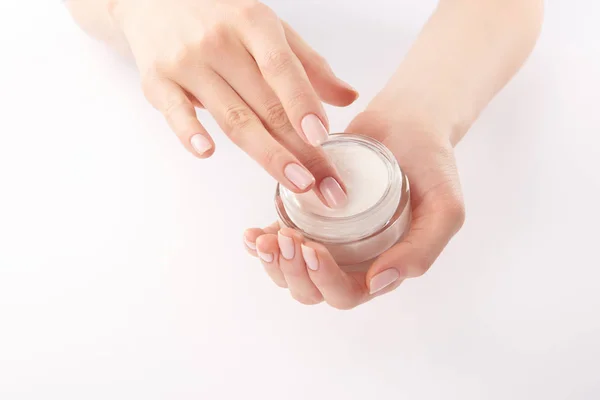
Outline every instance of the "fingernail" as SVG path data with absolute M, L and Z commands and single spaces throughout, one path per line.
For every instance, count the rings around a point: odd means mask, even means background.
M 306 169 L 299 165 L 294 163 L 291 163 L 286 166 L 284 170 L 284 174 L 289 181 L 296 186 L 299 190 L 304 190 L 310 186 L 314 183 L 314 177 Z
M 302 245 L 301 244 L 302 253 L 303 257 L 308 268 L 313 271 L 317 271 L 319 267 L 319 263 L 317 255 L 315 250 L 309 247 Z
M 340 185 L 337 180 L 331 177 L 326 177 L 328 178 L 323 179 L 319 187 L 320 190 L 327 203 L 330 208 L 340 208 L 345 204 L 347 200 L 347 196 Z
M 310 144 L 314 146 L 318 146 L 327 140 L 328 136 L 327 130 L 320 119 L 315 114 L 310 114 L 305 116 L 301 123 L 302 130 L 307 139 Z
M 201 134 L 196 134 L 191 137 L 190 142 L 195 151 L 200 155 L 202 155 L 209 151 L 212 147 L 212 145 L 208 139 L 204 136 Z
M 280 233 L 278 235 L 278 242 L 280 249 L 281 254 L 285 260 L 289 260 L 293 259 L 295 254 L 295 247 L 293 239 L 290 237 L 285 236 Z
M 258 251 L 257 252 L 257 253 L 261 260 L 262 260 L 267 263 L 271 263 L 272 262 L 274 258 L 273 254 L 269 253 L 265 253 Z
M 399 273 L 396 269 L 392 268 L 384 271 L 376 275 L 371 279 L 369 287 L 370 287 L 370 294 L 374 294 L 382 290 L 396 282 L 400 277 Z
M 244 241 L 247 247 L 253 250 L 256 250 L 256 244 L 252 242 L 251 242 L 246 238 L 244 236 Z

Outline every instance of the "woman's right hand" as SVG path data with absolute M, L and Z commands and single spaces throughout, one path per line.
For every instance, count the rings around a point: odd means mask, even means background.
M 267 6 L 255 0 L 111 0 L 110 13 L 126 37 L 141 74 L 144 93 L 151 104 L 163 113 L 170 126 L 187 149 L 202 159 L 214 153 L 214 142 L 196 117 L 195 106 L 202 106 L 209 111 L 229 138 L 254 159 L 281 184 L 297 194 L 314 188 L 326 205 L 333 207 L 345 202 L 346 196 L 338 175 L 319 146 L 328 136 L 328 122 L 321 100 L 336 106 L 348 106 L 358 97 L 357 91 L 334 75 L 328 64 Z

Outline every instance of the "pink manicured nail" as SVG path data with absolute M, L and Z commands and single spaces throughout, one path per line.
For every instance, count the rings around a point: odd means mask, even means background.
M 319 261 L 315 250 L 312 248 L 302 245 L 301 244 L 302 253 L 303 257 L 308 268 L 313 271 L 317 271 L 319 267 Z
M 302 130 L 308 141 L 311 145 L 316 146 L 320 145 L 327 140 L 328 136 L 327 130 L 320 119 L 315 114 L 309 114 L 303 118 L 301 124 Z
M 248 239 L 244 238 L 244 241 L 247 247 L 253 250 L 256 250 L 256 244 L 252 242 L 251 243 Z
M 267 263 L 271 263 L 272 262 L 274 258 L 273 254 L 269 253 L 265 253 L 258 251 L 257 252 L 257 253 L 262 260 Z
M 284 170 L 284 174 L 289 181 L 296 186 L 299 190 L 304 190 L 313 184 L 315 179 L 306 169 L 299 165 L 294 163 L 291 163 L 286 166 Z
M 371 279 L 369 287 L 370 287 L 370 294 L 374 294 L 382 290 L 391 285 L 395 282 L 400 278 L 400 274 L 396 269 L 392 268 L 384 271 L 376 275 Z
M 293 239 L 290 237 L 285 236 L 280 233 L 278 235 L 278 242 L 280 249 L 281 254 L 285 260 L 289 260 L 293 259 L 295 254 L 295 247 Z
M 209 151 L 209 150 L 213 148 L 211 143 L 206 137 L 201 134 L 196 134 L 191 137 L 190 142 L 195 151 L 199 154 L 202 155 Z
M 328 177 L 323 179 L 319 187 L 320 190 L 327 203 L 330 208 L 339 208 L 346 204 L 347 199 L 347 195 L 343 190 L 340 184 L 333 177 Z

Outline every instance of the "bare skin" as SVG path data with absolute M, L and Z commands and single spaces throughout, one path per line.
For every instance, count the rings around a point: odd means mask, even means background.
M 313 189 L 325 204 L 335 208 L 346 201 L 345 190 L 337 172 L 318 146 L 327 139 L 329 123 L 321 101 L 338 106 L 346 106 L 355 101 L 358 94 L 351 86 L 337 78 L 326 62 L 288 25 L 266 6 L 254 0 L 69 0 L 67 4 L 75 18 L 86 31 L 112 45 L 118 50 L 132 55 L 140 72 L 144 92 L 149 102 L 162 113 L 186 149 L 199 158 L 211 157 L 216 145 L 196 116 L 195 107 L 205 107 L 233 142 L 255 160 L 280 183 L 292 191 L 300 193 Z
M 377 258 L 366 272 L 345 273 L 323 245 L 304 239 L 301 233 L 288 228 L 281 229 L 275 224 L 265 229 L 251 228 L 243 236 L 247 251 L 259 259 L 276 285 L 287 288 L 295 299 L 304 304 L 316 304 L 324 301 L 337 309 L 350 309 L 396 289 L 404 280 L 424 275 L 465 221 L 465 213 L 453 148 L 462 138 L 487 104 L 518 70 L 532 50 L 540 31 L 543 13 L 543 2 L 538 0 L 496 1 L 442 0 L 438 8 L 426 25 L 407 56 L 387 85 L 373 100 L 364 112 L 356 117 L 346 130 L 369 135 L 379 140 L 392 150 L 411 182 L 413 218 L 410 232 L 402 241 Z M 288 260 L 282 254 L 284 249 L 293 257 Z M 293 242 L 294 251 L 290 251 L 289 237 Z
M 276 285 L 288 288 L 295 299 L 305 304 L 314 304 L 324 301 L 336 308 L 349 309 L 395 289 L 406 279 L 421 276 L 428 270 L 464 222 L 465 211 L 453 150 L 488 103 L 519 69 L 535 45 L 543 18 L 543 0 L 440 0 L 439 5 L 394 75 L 364 111 L 347 127 L 347 132 L 369 135 L 385 144 L 394 154 L 411 181 L 413 218 L 410 232 L 402 241 L 377 258 L 366 273 L 345 274 L 322 245 L 305 240 L 299 232 L 274 225 L 265 229 L 251 228 L 243 236 L 247 251 L 259 259 Z M 357 95 L 348 85 L 336 78 L 320 57 L 265 6 L 253 0 L 144 0 L 145 12 L 139 0 L 69 0 L 68 4 L 74 16 L 86 30 L 124 52 L 131 49 L 144 79 L 147 98 L 164 113 L 186 148 L 200 157 L 210 156 L 214 148 L 209 136 L 197 120 L 193 105 L 204 105 L 239 146 L 253 157 L 282 184 L 297 192 L 314 189 L 326 204 L 334 206 L 345 201 L 343 184 L 318 147 L 318 124 L 310 124 L 314 132 L 304 133 L 303 117 L 315 114 L 327 129 L 326 117 L 320 107 L 320 100 L 343 106 L 351 103 Z M 254 61 L 240 62 L 234 72 L 255 71 L 239 84 L 228 78 L 210 83 L 212 90 L 190 78 L 190 72 L 218 71 L 231 77 L 216 60 L 244 52 L 231 43 L 241 43 Z M 298 165 L 310 174 L 304 176 L 305 187 L 301 188 L 285 175 L 286 165 Z M 245 84 L 253 85 L 262 96 L 242 95 L 240 99 L 222 94 Z M 212 147 L 198 155 L 191 140 L 199 133 Z M 333 177 L 339 187 L 320 187 L 326 177 Z M 190 22 L 187 17 L 202 8 L 202 18 Z M 253 144 L 246 141 L 246 130 L 259 137 Z M 256 19 L 271 27 L 257 33 Z M 274 107 L 280 123 L 275 126 L 269 112 Z M 213 62 L 206 65 L 197 58 L 201 54 Z M 143 35 L 155 38 L 144 42 Z M 226 49 L 226 56 L 215 49 Z M 302 180 L 298 169 L 295 178 Z

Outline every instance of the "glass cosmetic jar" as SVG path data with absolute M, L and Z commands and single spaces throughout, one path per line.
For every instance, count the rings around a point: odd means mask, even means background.
M 309 240 L 321 243 L 326 246 L 338 264 L 346 270 L 363 270 L 369 267 L 372 260 L 401 240 L 409 227 L 411 218 L 409 181 L 401 170 L 393 154 L 381 143 L 369 137 L 352 134 L 336 134 L 323 144 L 323 149 L 336 167 L 346 187 L 348 199 L 345 205 L 339 209 L 330 209 L 324 205 L 314 192 L 296 194 L 279 185 L 276 190 L 275 205 L 278 213 L 280 226 L 293 228 L 299 231 Z

